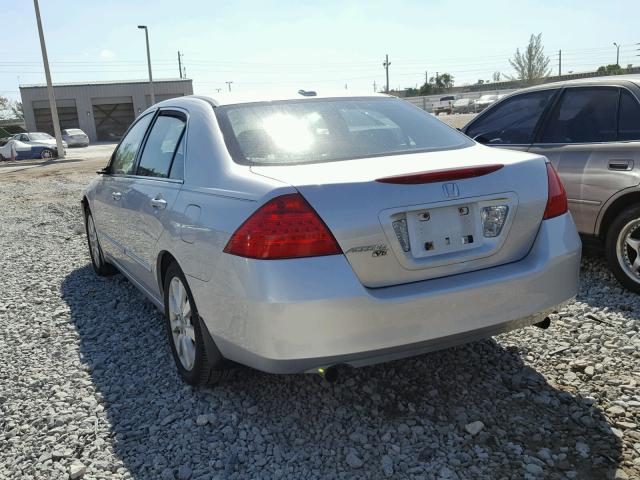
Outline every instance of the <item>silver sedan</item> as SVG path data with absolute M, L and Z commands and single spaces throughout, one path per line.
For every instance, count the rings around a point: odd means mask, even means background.
M 120 271 L 165 314 L 167 334 L 179 373 L 190 384 L 216 383 L 224 378 L 229 364 L 235 362 L 273 373 L 319 372 L 328 375 L 338 363 L 359 366 L 420 354 L 532 324 L 546 325 L 548 313 L 577 293 L 581 245 L 557 174 L 543 156 L 484 147 L 405 101 L 382 95 L 323 95 L 302 91 L 279 96 L 182 97 L 161 102 L 140 115 L 117 147 L 106 169 L 87 187 L 82 200 L 91 259 L 96 273 L 105 275 Z

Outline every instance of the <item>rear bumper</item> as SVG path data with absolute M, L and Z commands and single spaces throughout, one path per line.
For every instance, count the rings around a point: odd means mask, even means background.
M 224 287 L 212 292 L 212 284 L 203 282 L 193 289 L 201 315 L 223 355 L 232 360 L 265 371 L 277 373 L 296 373 L 342 363 L 358 366 L 410 356 L 493 335 L 540 321 L 556 306 L 572 298 L 577 293 L 581 251 L 581 243 L 571 216 L 568 214 L 543 222 L 529 255 L 519 262 L 458 275 L 390 287 L 371 289 L 362 286 L 343 255 L 297 260 L 271 261 L 248 260 L 225 255 L 231 273 Z
M 70 140 L 72 141 L 67 140 L 67 143 L 69 147 L 86 147 L 89 145 L 89 141 L 87 140 Z

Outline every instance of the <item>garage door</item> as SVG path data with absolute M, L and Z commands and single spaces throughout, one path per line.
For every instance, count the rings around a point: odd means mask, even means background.
M 56 102 L 59 120 L 61 129 L 74 128 L 79 128 L 78 114 L 74 98 L 69 100 L 57 100 Z M 33 108 L 35 120 L 36 130 L 41 132 L 45 132 L 54 135 L 53 125 L 51 112 L 47 102 L 39 101 L 33 103 Z
M 99 141 L 119 141 L 135 118 L 133 105 L 131 97 L 118 97 L 116 98 L 101 98 L 92 100 L 92 105 L 97 137 Z

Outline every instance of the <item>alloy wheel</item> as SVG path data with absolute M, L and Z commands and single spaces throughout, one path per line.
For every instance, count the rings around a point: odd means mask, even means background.
M 173 277 L 170 283 L 168 295 L 168 307 L 170 326 L 175 349 L 182 365 L 185 370 L 189 371 L 193 369 L 196 357 L 196 338 L 194 328 L 192 322 L 192 313 L 188 295 L 185 287 L 179 277 Z
M 618 261 L 624 272 L 632 279 L 637 282 L 640 282 L 640 219 L 634 219 L 625 225 L 620 232 L 616 246 L 616 253 Z
M 101 253 L 96 231 L 92 216 L 93 215 L 88 215 L 87 220 L 87 225 L 89 244 L 93 261 L 98 268 L 101 265 L 102 261 Z

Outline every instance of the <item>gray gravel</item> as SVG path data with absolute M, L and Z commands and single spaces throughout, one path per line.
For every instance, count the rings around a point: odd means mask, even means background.
M 274 376 L 239 367 L 229 384 L 215 389 L 192 389 L 179 381 L 165 338 L 161 315 L 121 276 L 97 278 L 90 268 L 78 203 L 80 188 L 89 181 L 89 175 L 36 177 L 27 181 L 0 178 L 0 366 L 0 478 L 183 479 L 283 478 L 556 479 L 640 478 L 640 321 L 640 297 L 620 289 L 597 256 L 583 261 L 583 285 L 577 301 L 553 316 L 551 328 L 544 331 L 533 327 L 462 347 L 360 370 L 344 369 L 337 383 L 330 385 L 313 375 Z

